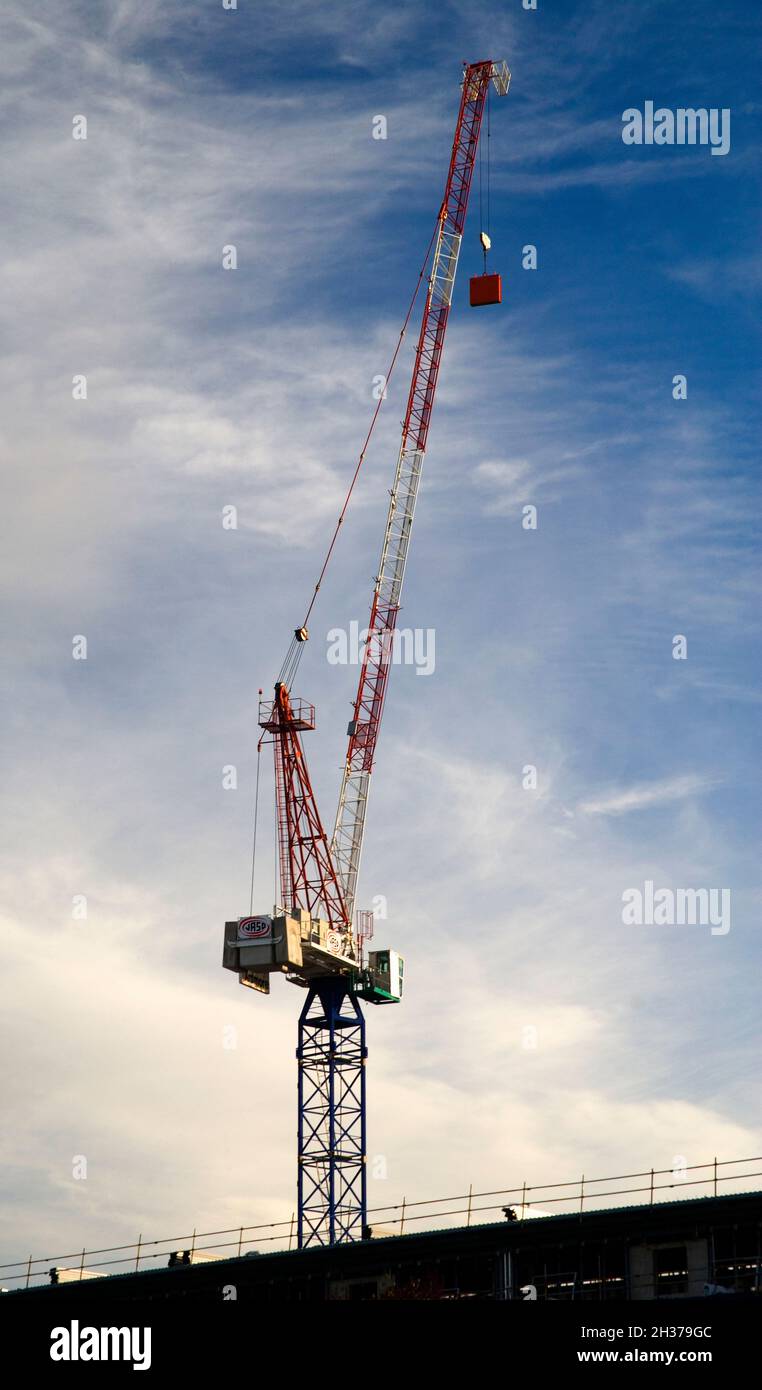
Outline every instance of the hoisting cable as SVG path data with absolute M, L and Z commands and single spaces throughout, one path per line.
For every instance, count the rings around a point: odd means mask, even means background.
M 483 274 L 487 275 L 487 267 L 488 251 L 491 246 L 490 170 L 490 117 L 491 113 L 490 98 L 490 88 L 488 87 L 486 98 L 487 124 L 486 161 L 486 224 L 484 220 L 483 191 L 483 153 L 482 144 L 479 145 L 479 213 L 480 241 L 483 253 Z
M 479 179 L 479 229 L 480 233 L 484 231 L 485 227 L 483 213 L 483 152 L 482 143 L 480 140 L 478 153 L 479 161 L 478 167 Z M 484 268 L 486 274 L 486 248 L 483 247 L 485 254 Z
M 250 908 L 250 914 L 253 914 L 254 888 L 257 836 L 258 810 L 261 754 L 262 738 L 257 743 L 257 754 L 254 813 L 253 840 L 251 875 Z
M 278 899 L 278 895 L 280 882 L 279 861 L 279 832 L 280 828 L 279 823 L 277 797 L 276 795 L 274 808 L 275 818 L 275 830 L 274 841 L 275 845 L 274 866 L 274 891 L 273 902 L 277 913 L 277 907 L 287 908 L 290 904 L 279 904 Z
M 490 195 L 490 173 L 491 169 L 490 154 L 491 124 L 491 84 L 487 90 L 487 128 L 486 161 L 487 173 L 486 177 L 487 191 L 487 233 L 491 239 L 491 218 Z
M 279 674 L 278 681 L 290 686 L 296 674 L 307 637 L 307 625 L 340 531 L 381 407 L 386 396 L 386 388 L 391 378 L 427 267 L 431 250 L 440 227 L 442 214 L 440 213 L 432 233 L 398 340 L 388 369 L 384 379 L 384 388 L 376 405 L 365 440 L 356 465 L 342 509 L 335 527 L 331 541 L 301 627 L 295 631 Z

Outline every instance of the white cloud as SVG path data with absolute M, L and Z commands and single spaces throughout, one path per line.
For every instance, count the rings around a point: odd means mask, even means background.
M 607 793 L 595 799 L 581 802 L 577 809 L 583 814 L 591 816 L 616 816 L 697 796 L 716 785 L 715 781 L 704 776 L 687 775 L 647 784 L 642 784 Z

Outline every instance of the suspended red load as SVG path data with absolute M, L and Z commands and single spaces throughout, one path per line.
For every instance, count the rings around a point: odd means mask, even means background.
M 483 274 L 470 278 L 470 306 L 475 307 L 492 304 L 502 303 L 502 282 L 500 274 Z

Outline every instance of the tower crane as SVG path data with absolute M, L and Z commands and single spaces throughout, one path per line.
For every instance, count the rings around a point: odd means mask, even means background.
M 337 812 L 330 840 L 319 813 L 302 746 L 302 734 L 315 728 L 315 706 L 290 692 L 308 632 L 305 624 L 296 629 L 271 699 L 260 701 L 259 724 L 274 749 L 280 901 L 270 914 L 248 915 L 225 923 L 223 966 L 236 972 L 242 984 L 267 995 L 273 972 L 308 990 L 298 1023 L 298 1247 L 363 1239 L 366 1231 L 367 1201 L 366 1146 L 366 1039 L 361 1000 L 377 1005 L 401 1001 L 405 963 L 395 950 L 371 950 L 365 960 L 363 922 L 354 927 L 355 903 L 370 784 L 388 682 L 393 643 L 419 487 L 484 112 L 491 84 L 500 97 L 508 92 L 510 76 L 506 63 L 488 60 L 464 65 L 460 102 L 444 196 L 435 227 L 431 265 L 366 638 L 348 738 Z M 486 272 L 471 279 L 471 305 L 501 302 L 500 276 L 486 274 L 488 236 L 482 235 Z

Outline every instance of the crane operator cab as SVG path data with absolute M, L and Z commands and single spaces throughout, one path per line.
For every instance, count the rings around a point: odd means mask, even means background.
M 404 961 L 398 952 L 387 949 L 368 953 L 368 972 L 370 976 L 370 993 L 358 990 L 359 995 L 377 1004 L 400 1002 L 403 993 L 404 975 Z

